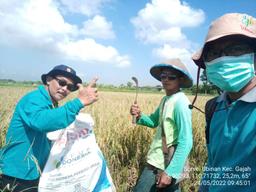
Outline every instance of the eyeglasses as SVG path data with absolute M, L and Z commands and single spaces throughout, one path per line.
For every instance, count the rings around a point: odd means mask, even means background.
M 160 79 L 162 80 L 166 80 L 167 79 L 173 81 L 171 80 L 176 80 L 178 77 L 175 75 L 170 74 L 166 74 L 162 73 L 161 75 L 160 73 Z
M 70 84 L 65 81 L 66 80 L 55 78 L 57 77 L 53 77 L 58 83 L 61 87 L 67 86 L 67 89 L 72 92 L 73 91 L 77 90 L 76 89 L 76 86 L 74 84 Z
M 206 48 L 206 52 L 203 57 L 206 62 L 208 62 L 225 55 L 226 56 L 237 56 L 242 55 L 248 53 L 254 52 L 255 50 L 253 47 L 248 44 L 243 44 L 239 43 L 241 44 L 235 44 L 237 45 L 231 44 L 223 48 L 218 48 L 218 46 L 214 47 L 209 46 Z

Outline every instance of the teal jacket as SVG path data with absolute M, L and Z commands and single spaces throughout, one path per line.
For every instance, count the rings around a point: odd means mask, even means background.
M 236 101 L 235 101 L 230 104 L 225 93 L 217 99 L 217 105 L 210 124 L 209 143 L 207 146 L 208 152 L 208 159 L 203 175 L 199 192 L 221 192 L 226 191 L 231 192 L 235 192 L 239 191 L 248 192 L 256 191 L 256 96 L 256 87 L 254 89 Z
M 18 102 L 8 129 L 6 137 L 6 145 L 0 150 L 0 169 L 3 174 L 14 177 L 26 180 L 31 180 L 38 179 L 40 175 L 40 171 L 42 171 L 47 160 L 50 151 L 51 145 L 50 141 L 46 137 L 47 132 L 49 132 L 64 128 L 71 124 L 75 119 L 76 116 L 83 107 L 83 105 L 78 98 L 68 102 L 64 105 L 54 109 L 50 96 L 44 86 L 39 86 L 37 90 L 31 92 L 26 95 Z

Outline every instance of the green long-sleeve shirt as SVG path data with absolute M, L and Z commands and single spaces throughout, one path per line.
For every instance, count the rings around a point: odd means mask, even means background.
M 74 121 L 76 116 L 83 106 L 79 99 L 75 99 L 58 108 L 53 108 L 53 104 L 49 95 L 44 86 L 39 86 L 37 90 L 31 92 L 24 96 L 18 103 L 15 109 L 6 137 L 6 144 L 0 151 L 0 170 L 6 175 L 22 179 L 29 180 L 37 179 L 39 176 L 40 170 L 42 170 L 47 160 L 50 150 L 51 145 L 46 136 L 47 132 L 65 128 Z
M 165 171 L 168 175 L 174 178 L 179 179 L 184 167 L 185 163 L 193 144 L 192 139 L 192 132 L 191 111 L 188 106 L 189 106 L 189 101 L 183 92 L 179 92 L 171 96 L 167 96 L 163 97 L 159 106 L 154 113 L 148 116 L 143 113 L 137 123 L 137 124 L 144 125 L 153 128 L 157 127 L 156 133 L 154 137 L 147 156 L 147 163 Z M 161 135 L 162 129 L 159 122 L 163 122 L 166 138 L 167 146 L 176 145 L 177 147 L 173 157 L 169 165 L 165 169 L 164 164 L 164 160 L 162 148 L 162 139 Z M 162 111 L 162 109 L 164 103 L 164 107 Z

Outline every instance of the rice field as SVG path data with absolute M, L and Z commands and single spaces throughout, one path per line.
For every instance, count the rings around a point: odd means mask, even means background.
M 99 92 L 100 98 L 98 102 L 90 106 L 83 109 L 82 112 L 86 112 L 91 114 L 95 121 L 95 132 L 98 143 L 107 161 L 110 171 L 118 192 L 126 192 L 131 191 L 132 187 L 135 185 L 137 177 L 145 164 L 146 155 L 152 138 L 154 134 L 154 130 L 141 126 L 132 125 L 132 119 L 129 113 L 130 106 L 133 102 L 135 94 L 131 93 L 107 92 Z M 204 130 L 204 115 L 193 108 L 193 133 L 194 143 L 193 148 L 190 154 L 190 178 L 182 182 L 182 191 L 188 192 L 191 191 L 197 191 L 202 172 L 202 168 L 206 160 L 206 152 Z M 5 141 L 5 134 L 17 101 L 25 94 L 34 88 L 20 87 L 0 87 L 0 141 L 0 145 L 3 146 Z M 147 114 L 153 112 L 158 105 L 163 94 L 153 94 L 139 93 L 138 102 L 143 112 Z M 208 96 L 199 96 L 195 105 L 203 109 L 206 101 L 211 98 Z M 68 98 L 69 99 L 75 97 L 75 93 Z M 193 96 L 188 96 L 192 102 Z

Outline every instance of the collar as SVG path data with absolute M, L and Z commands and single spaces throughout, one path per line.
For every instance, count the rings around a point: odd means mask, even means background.
M 54 106 L 50 96 L 44 85 L 40 85 L 39 87 L 38 85 L 38 88 L 41 93 L 46 99 L 48 103 L 48 105 L 53 106 Z
M 244 95 L 237 100 L 239 100 L 251 103 L 254 102 L 256 102 L 256 87 L 255 87 L 252 89 Z
M 255 87 L 252 89 L 244 95 L 237 100 L 239 100 L 244 101 L 250 103 L 256 102 L 256 87 Z M 227 96 L 227 92 L 224 92 L 218 97 L 217 102 L 226 101 L 228 100 Z

